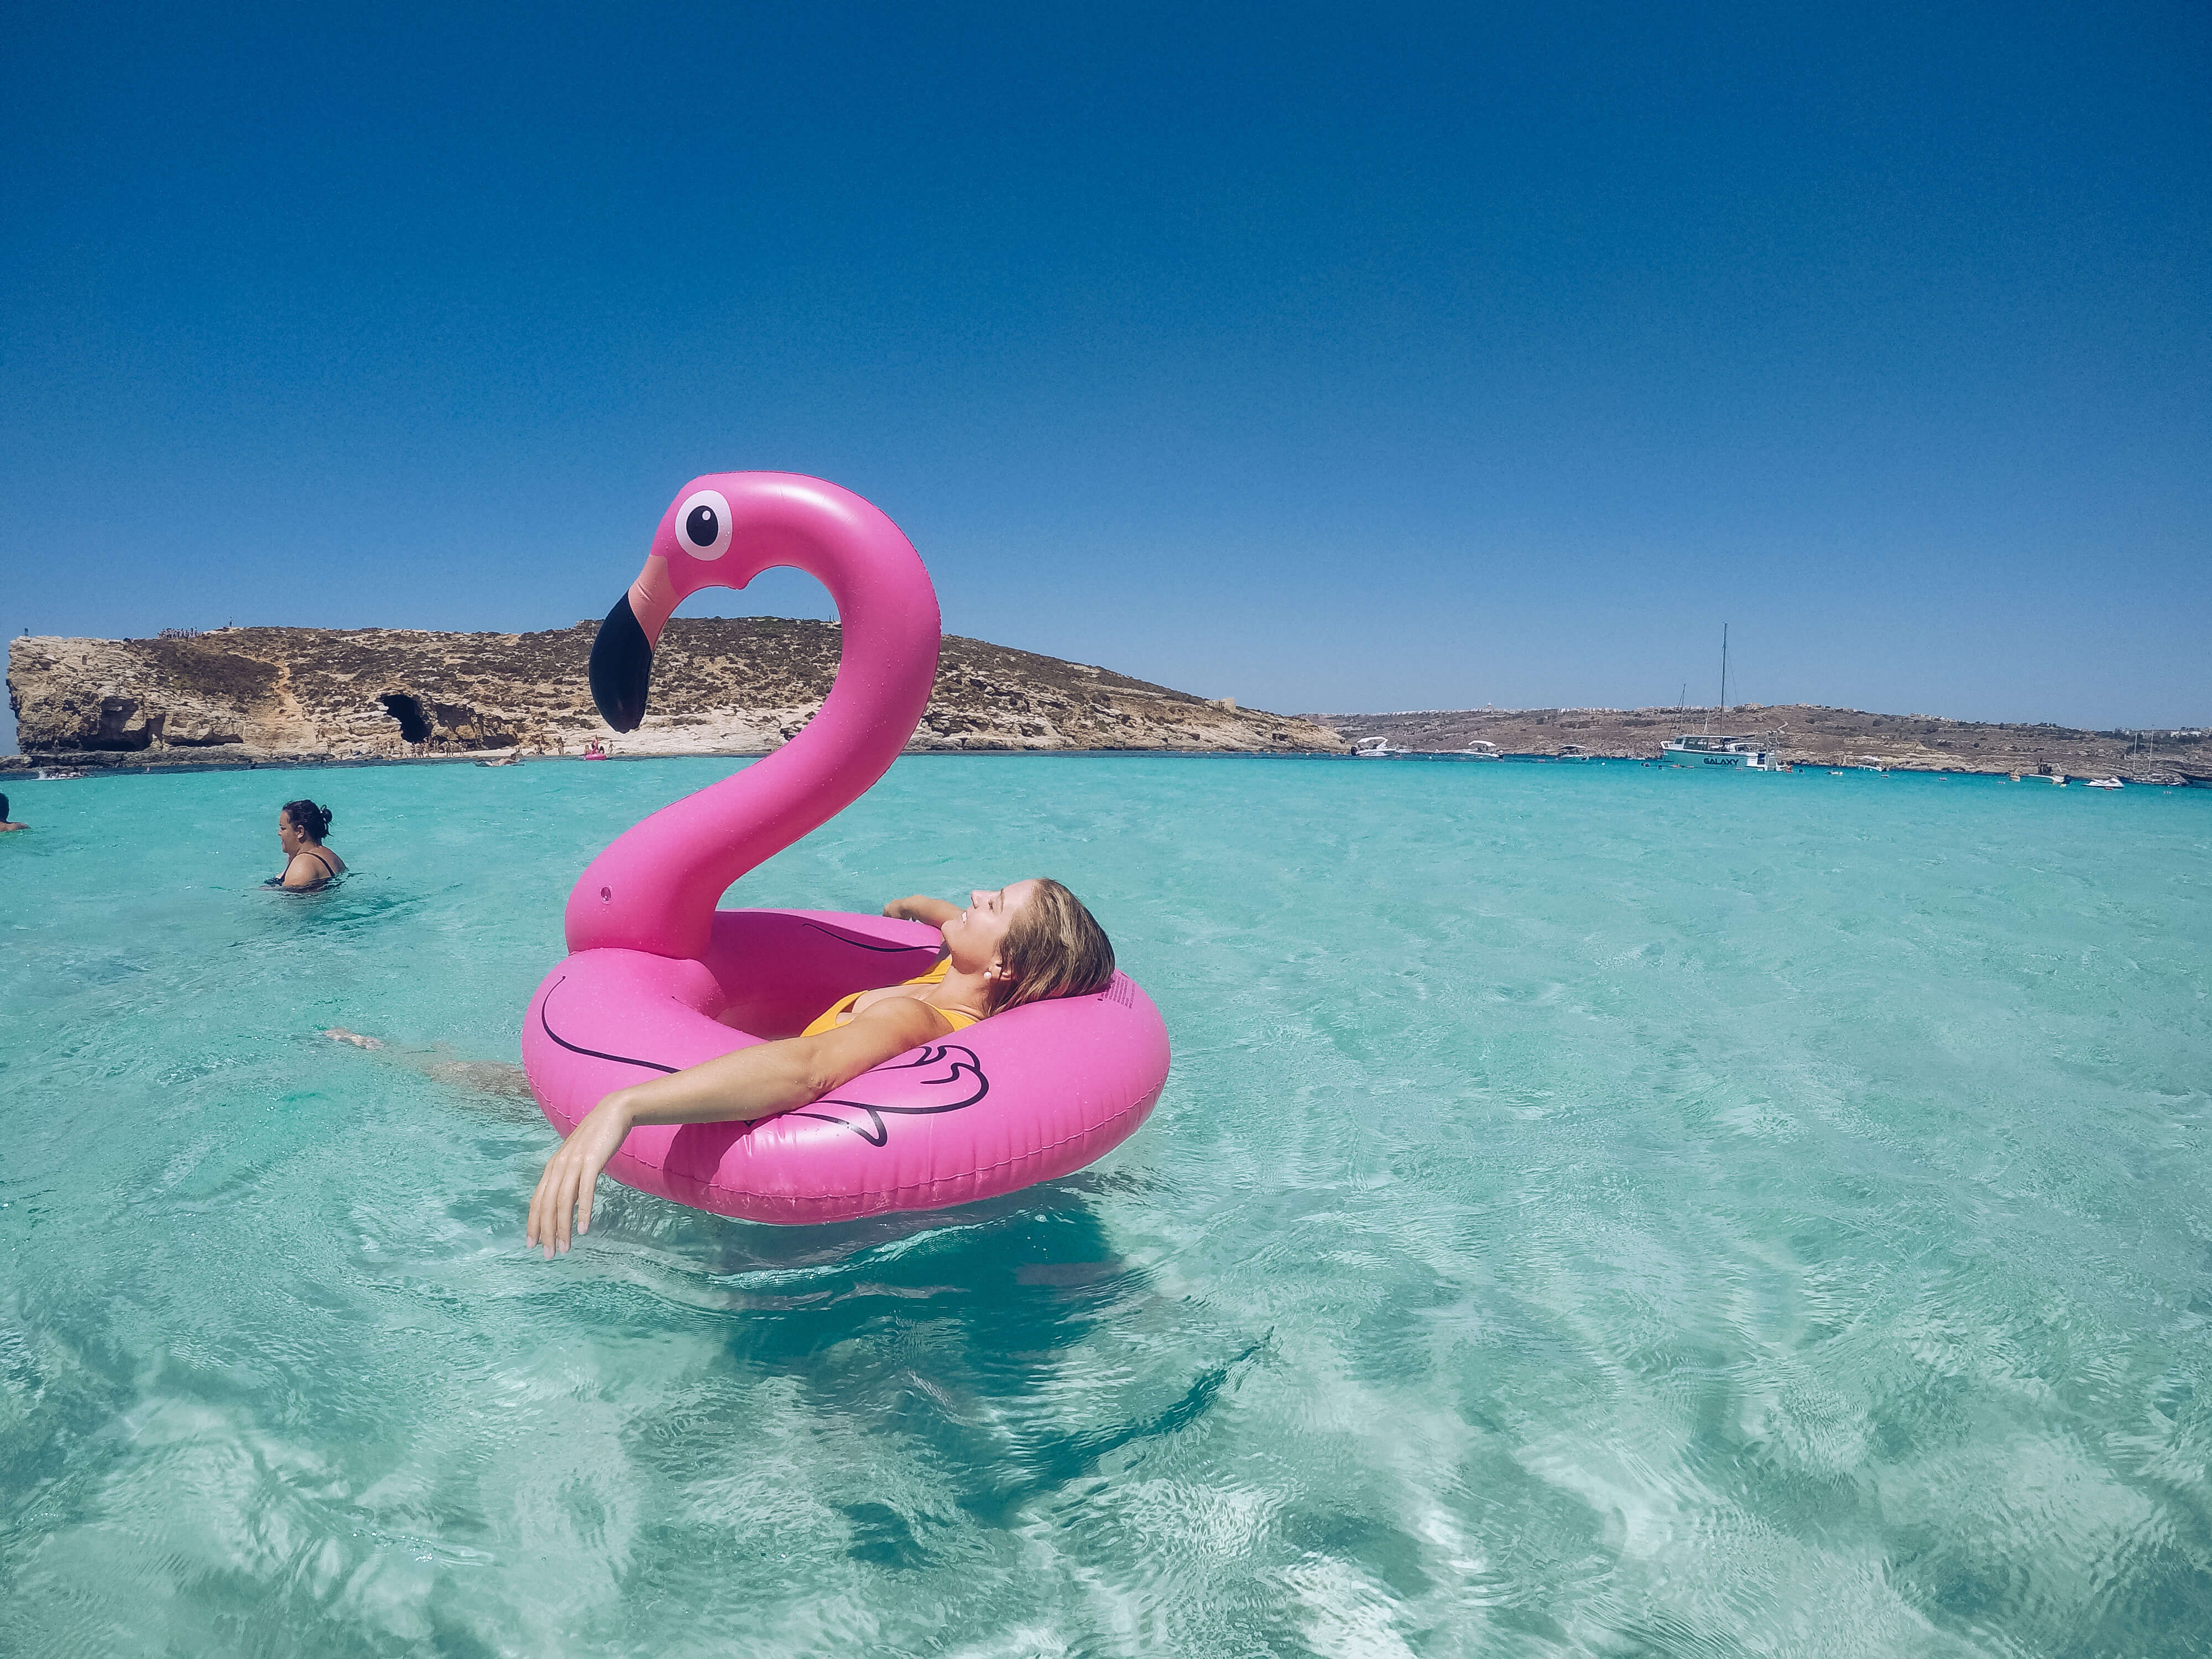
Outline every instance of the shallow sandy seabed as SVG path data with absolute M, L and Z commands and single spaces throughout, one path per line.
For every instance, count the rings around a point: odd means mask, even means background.
M 2034 790 L 1959 780 L 1721 778 L 1626 769 L 936 758 L 903 762 L 860 805 L 742 883 L 730 902 L 872 908 L 890 896 L 1053 872 L 1091 900 L 1170 1023 L 1177 1066 L 1153 1121 L 1106 1162 L 1069 1181 L 966 1210 L 797 1231 L 723 1221 L 617 1190 L 581 1249 L 550 1266 L 522 1247 L 523 1202 L 551 1137 L 528 1103 L 483 1091 L 559 941 L 567 885 L 609 836 L 732 763 L 367 769 L 318 783 L 355 876 L 306 899 L 264 891 L 283 781 L 241 772 L 9 786 L 33 833 L 0 843 L 0 1048 L 11 1139 L 0 1174 L 0 1652 L 424 1654 L 2204 1654 L 2212 1625 L 2211 811 L 2202 794 Z M 321 1035 L 335 1026 L 465 1069 L 429 1076 Z

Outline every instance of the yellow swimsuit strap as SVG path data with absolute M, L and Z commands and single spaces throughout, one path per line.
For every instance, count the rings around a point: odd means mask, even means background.
M 836 1028 L 850 1012 L 862 992 L 855 992 L 841 998 L 806 1028 L 802 1036 L 812 1036 Z M 939 985 L 944 981 L 950 965 L 949 957 L 923 974 L 902 982 L 907 985 Z M 978 1017 L 957 1011 L 939 1007 L 935 1009 L 957 1032 L 977 1023 Z

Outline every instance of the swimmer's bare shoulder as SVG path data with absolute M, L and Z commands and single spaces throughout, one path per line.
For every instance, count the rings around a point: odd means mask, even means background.
M 304 852 L 295 855 L 288 865 L 282 880 L 283 887 L 295 890 L 317 886 L 344 872 L 348 867 L 338 855 L 326 848 L 318 848 L 319 852 L 331 862 L 328 869 L 317 859 Z

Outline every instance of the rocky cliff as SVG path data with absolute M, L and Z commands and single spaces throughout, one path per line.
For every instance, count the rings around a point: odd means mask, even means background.
M 841 633 L 835 623 L 755 618 L 672 621 L 655 654 L 651 712 L 638 732 L 614 738 L 592 708 L 586 673 L 595 624 L 522 635 L 260 628 L 225 629 L 192 638 L 120 641 L 21 636 L 9 644 L 7 682 L 25 760 L 71 763 L 331 759 L 503 750 L 574 754 L 591 738 L 608 739 L 619 755 L 766 751 L 794 736 L 827 695 L 836 668 Z M 1104 749 L 1272 751 L 1344 749 L 1336 732 L 1298 719 L 1242 709 L 1088 666 L 961 637 L 945 639 L 933 697 L 909 748 L 921 750 Z
M 2097 732 L 2051 726 L 1968 722 L 1918 714 L 1893 715 L 1808 705 L 1741 705 L 1721 714 L 1705 708 L 1479 710 L 1308 715 L 1355 740 L 1380 736 L 1395 748 L 1455 750 L 1481 740 L 1510 753 L 1555 755 L 1570 744 L 1602 757 L 1656 758 L 1663 742 L 1680 732 L 1710 730 L 1755 736 L 1791 763 L 1833 767 L 1875 763 L 1893 769 L 2001 773 L 2048 769 L 2075 775 L 2120 775 L 2148 780 L 2212 770 L 2212 738 L 2203 733 L 2164 733 L 2153 739 L 2118 732 Z

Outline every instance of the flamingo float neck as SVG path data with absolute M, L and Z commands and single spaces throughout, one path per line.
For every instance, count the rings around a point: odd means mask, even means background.
M 593 695 L 618 731 L 634 729 L 642 716 L 651 654 L 671 612 L 689 594 L 709 586 L 741 588 L 763 569 L 787 565 L 811 574 L 831 592 L 842 628 L 839 669 L 827 701 L 802 733 L 763 761 L 655 812 L 623 834 L 588 866 L 568 900 L 564 927 L 570 952 L 612 947 L 678 958 L 704 956 L 720 895 L 747 872 L 833 817 L 881 777 L 914 732 L 932 692 L 941 635 L 936 595 L 917 553 L 889 518 L 861 497 L 818 479 L 783 473 L 732 473 L 698 477 L 677 496 L 661 522 L 643 572 L 603 623 L 592 654 Z

